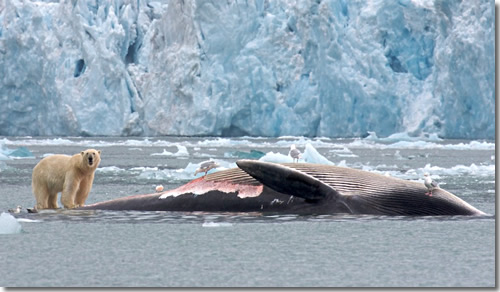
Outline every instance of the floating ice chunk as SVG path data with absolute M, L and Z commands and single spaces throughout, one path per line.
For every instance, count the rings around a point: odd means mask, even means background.
M 143 151 L 143 149 L 138 147 L 132 147 L 127 150 L 134 151 Z
M 477 141 L 472 141 L 468 143 L 470 144 L 459 143 L 457 146 L 462 148 L 456 150 L 495 150 L 495 143 L 491 143 L 484 141 L 481 142 Z
M 432 142 L 422 141 L 400 141 L 390 144 L 375 143 L 373 140 L 357 139 L 352 142 L 346 145 L 350 148 L 363 149 L 435 149 L 458 150 L 495 150 L 495 143 L 492 143 L 484 141 L 481 142 L 477 141 L 472 141 L 468 143 L 446 144 Z
M 265 153 L 261 151 L 251 149 L 250 152 L 240 151 L 227 152 L 225 153 L 224 154 L 225 157 L 235 158 L 246 159 L 259 159 L 266 155 L 265 154 Z
M 178 151 L 173 155 L 177 157 L 184 156 L 182 157 L 189 156 L 189 153 L 186 147 L 181 145 L 177 145 Z
M 302 153 L 302 158 L 303 158 L 305 162 L 310 163 L 323 164 L 330 165 L 334 165 L 334 163 L 330 161 L 325 157 L 318 152 L 310 143 L 307 143 L 303 154 Z
M 429 133 L 428 141 L 441 141 L 444 139 L 439 138 L 438 134 L 436 133 L 431 133 L 430 135 Z
M 77 141 L 73 141 L 66 139 L 59 138 L 51 139 L 34 139 L 30 138 L 23 140 L 18 140 L 12 141 L 8 139 L 5 138 L 1 141 L 0 146 L 1 144 L 10 145 L 21 144 L 27 146 L 31 146 L 29 145 L 36 146 L 64 146 L 87 145 L 92 145 L 92 143 L 96 143 L 93 141 L 82 141 L 84 140 Z
M 199 163 L 190 163 L 184 168 L 176 169 L 163 169 L 161 170 L 156 167 L 151 168 L 149 167 L 136 167 L 131 169 L 131 171 L 138 172 L 139 179 L 158 180 L 181 181 L 190 180 L 204 175 L 204 173 L 198 173 L 195 177 L 194 173 L 199 166 Z M 208 174 L 218 171 L 236 167 L 237 164 L 221 160 L 214 160 L 220 165 L 218 168 L 209 170 Z
M 110 166 L 106 167 L 100 167 L 96 169 L 96 172 L 101 173 L 114 173 L 118 174 L 119 173 L 123 173 L 127 171 L 125 170 L 115 166 Z
M 0 142 L 0 160 L 20 159 L 27 158 L 34 158 L 34 156 L 30 150 L 25 147 L 20 147 L 13 149 L 11 149 L 5 146 L 5 141 L 7 141 L 5 138 L 1 144 Z
M 151 156 L 173 156 L 173 153 L 168 151 L 165 149 L 163 149 L 163 152 L 159 153 L 152 153 Z
M 406 132 L 399 132 L 401 133 L 396 133 L 392 134 L 386 138 L 379 139 L 382 141 L 386 141 L 388 142 L 395 141 L 412 141 L 419 140 L 422 138 L 416 137 L 410 137 L 408 133 Z
M 342 167 L 348 167 L 346 161 L 347 160 L 344 160 L 340 161 L 338 164 L 337 162 L 337 166 Z
M 375 142 L 387 143 L 387 142 L 391 143 L 403 141 L 411 142 L 416 141 L 431 141 L 435 142 L 442 141 L 442 139 L 438 137 L 436 133 L 429 134 L 425 134 L 420 136 L 411 136 L 406 132 L 401 132 L 392 134 L 387 137 L 378 137 L 375 132 L 368 131 L 368 136 L 362 139 L 362 140 L 366 141 Z
M 275 144 L 280 146 L 283 147 L 290 148 L 291 145 L 294 144 L 299 148 L 307 143 L 311 143 L 312 142 L 311 138 L 306 137 L 302 136 L 283 136 L 278 138 L 279 139 Z M 321 143 L 322 141 L 318 139 L 317 138 L 314 142 L 315 142 Z
M 213 157 L 213 154 L 205 153 L 194 152 L 191 156 L 191 158 L 208 158 Z M 224 157 L 229 157 L 229 158 L 232 156 L 224 155 Z
M 336 154 L 342 153 L 343 154 L 352 154 L 352 151 L 346 147 L 342 146 L 341 147 L 332 149 L 328 151 Z
M 9 155 L 11 157 L 15 159 L 28 158 L 34 158 L 34 156 L 30 150 L 25 147 L 19 147 L 11 152 Z
M 422 176 L 427 172 L 431 174 L 434 178 L 438 179 L 444 176 L 450 177 L 463 176 L 478 176 L 482 177 L 489 176 L 495 176 L 495 165 L 477 165 L 473 163 L 469 166 L 461 165 L 457 165 L 447 168 L 436 166 L 428 164 L 421 168 L 410 169 L 402 173 L 399 166 L 395 164 L 394 165 L 380 164 L 375 166 L 363 164 L 359 162 L 356 162 L 348 165 L 344 159 L 336 164 L 337 166 L 354 168 L 399 178 L 419 181 L 423 182 Z
M 4 154 L 0 152 L 0 161 L 3 160 L 11 160 L 11 158 Z
M 259 159 L 259 161 L 269 162 L 278 163 L 291 163 L 293 162 L 293 158 L 287 155 L 286 155 L 279 153 L 275 153 L 271 151 L 271 152 L 266 153 L 264 156 Z
M 18 218 L 17 220 L 18 222 L 31 223 L 35 223 L 44 222 L 41 220 L 29 219 L 25 218 Z
M 251 142 L 245 139 L 240 140 L 239 138 L 238 140 L 227 138 L 223 138 L 217 137 L 219 138 L 211 139 L 205 139 L 207 140 L 197 142 L 196 145 L 198 147 L 227 147 L 228 145 L 233 146 L 248 146 Z
M 370 131 L 368 131 L 368 136 L 363 139 L 369 141 L 371 140 L 372 141 L 378 141 L 380 140 L 377 135 L 376 132 Z
M 199 164 L 195 163 L 188 163 L 188 164 L 184 170 L 182 171 L 185 173 L 190 173 L 192 177 L 196 171 L 197 168 L 198 170 Z M 203 175 L 202 173 L 201 175 Z
M 395 155 L 394 153 L 394 157 L 398 160 L 407 160 L 400 154 L 400 150 L 396 150 Z
M 354 158 L 359 157 L 359 156 L 353 153 L 349 154 L 345 154 L 339 153 L 340 154 L 336 154 L 336 156 L 341 157 L 349 157 Z
M 130 170 L 139 172 L 139 178 L 142 179 L 164 179 L 172 177 L 169 175 L 171 170 L 160 170 L 156 167 L 135 167 Z
M 231 223 L 225 222 L 204 222 L 202 225 L 202 227 L 231 227 L 232 225 Z
M 21 225 L 15 217 L 8 213 L 2 212 L 0 216 L 0 234 L 12 234 L 19 233 L 23 230 Z
M 299 162 L 315 163 L 320 164 L 334 165 L 334 163 L 330 161 L 322 155 L 313 147 L 311 143 L 306 143 L 305 149 L 301 156 L 302 158 L 299 159 Z M 260 161 L 278 163 L 292 163 L 293 159 L 291 156 L 273 152 L 271 151 L 266 154 L 266 155 L 259 159 Z
M 177 146 L 192 147 L 196 152 L 203 149 L 210 150 L 216 150 L 221 147 L 235 146 L 232 148 L 238 148 L 238 146 L 250 147 L 255 149 L 264 148 L 289 148 L 291 144 L 296 144 L 297 148 L 301 149 L 308 143 L 318 148 L 329 148 L 331 152 L 337 153 L 337 148 L 340 154 L 344 147 L 349 151 L 349 149 L 436 149 L 459 150 L 495 150 L 495 143 L 486 141 L 474 141 L 457 143 L 452 140 L 438 143 L 432 139 L 428 139 L 411 141 L 400 141 L 393 143 L 363 139 L 356 139 L 351 142 L 342 142 L 341 139 L 332 139 L 316 138 L 312 139 L 304 137 L 294 137 L 294 140 L 280 140 L 275 142 L 261 141 L 264 138 L 249 138 L 244 140 L 224 138 L 210 139 L 198 142 L 187 141 L 180 143 L 161 140 L 159 141 L 152 141 L 148 139 L 140 140 L 131 140 L 103 141 L 79 140 L 73 141 L 57 139 L 45 139 L 35 140 L 31 139 L 11 141 L 5 138 L 0 141 L 0 154 L 4 153 L 1 148 L 2 145 L 15 145 L 22 144 L 26 146 L 32 145 L 37 146 L 42 145 L 46 146 L 55 145 L 59 145 L 57 141 L 68 141 L 61 145 L 88 147 L 103 147 L 120 146 L 143 147 L 178 147 L 177 153 L 171 153 L 171 155 L 180 155 L 183 151 Z M 155 155 L 160 155 L 164 153 L 158 153 Z
M 185 157 L 189 156 L 189 153 L 186 146 L 181 145 L 176 145 L 177 149 L 178 149 L 176 153 L 174 153 L 170 152 L 165 149 L 164 148 L 162 153 L 152 153 L 151 156 L 162 156 L 181 157 Z
M 426 173 L 430 173 L 433 177 L 438 178 L 441 176 L 462 176 L 466 175 L 471 176 L 495 176 L 495 165 L 477 165 L 473 163 L 469 166 L 461 165 L 457 165 L 450 168 L 445 168 L 437 166 L 433 166 L 430 164 L 426 164 L 425 167 L 416 169 L 411 169 L 406 172 L 405 175 L 414 178 L 420 178 Z

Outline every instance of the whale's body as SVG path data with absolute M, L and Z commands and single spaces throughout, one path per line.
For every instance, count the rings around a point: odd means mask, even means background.
M 131 210 L 154 211 L 196 211 L 219 212 L 270 212 L 304 214 L 335 214 L 339 213 L 385 215 L 422 216 L 445 215 L 481 215 L 485 214 L 458 197 L 440 188 L 434 189 L 431 196 L 426 195 L 427 189 L 424 184 L 385 176 L 365 171 L 342 167 L 301 163 L 279 164 L 248 160 L 239 160 L 237 168 L 216 172 L 194 180 L 178 188 L 160 193 L 130 196 L 85 206 L 78 209 Z

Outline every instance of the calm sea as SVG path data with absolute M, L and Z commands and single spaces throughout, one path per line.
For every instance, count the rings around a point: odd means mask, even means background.
M 124 196 L 154 192 L 154 186 L 161 184 L 167 189 L 179 186 L 193 178 L 192 167 L 201 161 L 215 158 L 227 168 L 251 149 L 266 154 L 286 153 L 293 142 L 302 152 L 308 142 L 322 155 L 336 164 L 387 174 L 406 179 L 420 180 L 423 172 L 430 172 L 440 185 L 489 215 L 482 217 L 408 217 L 321 215 L 299 216 L 292 214 L 272 215 L 256 213 L 214 213 L 75 211 L 61 209 L 37 214 L 14 214 L 22 228 L 20 233 L 0 234 L 1 287 L 89 287 L 398 287 L 495 287 L 495 163 L 494 142 L 462 141 L 414 141 L 313 139 L 290 137 L 278 139 L 242 138 L 232 139 L 207 138 L 54 138 L 4 137 L 0 143 L 5 152 L 19 150 L 29 157 L 0 161 L 0 213 L 16 206 L 33 207 L 35 201 L 31 191 L 31 171 L 41 157 L 50 153 L 75 154 L 87 148 L 102 149 L 102 160 L 87 204 Z

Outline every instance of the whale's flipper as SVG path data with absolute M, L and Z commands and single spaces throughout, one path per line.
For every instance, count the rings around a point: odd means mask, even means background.
M 237 166 L 264 185 L 278 192 L 289 195 L 303 198 L 307 200 L 316 201 L 328 198 L 331 199 L 335 199 L 339 198 L 340 194 L 330 186 L 308 174 L 284 165 L 253 160 L 240 160 L 236 162 Z

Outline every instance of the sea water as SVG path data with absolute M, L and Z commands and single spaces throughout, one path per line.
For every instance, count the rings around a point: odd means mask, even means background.
M 468 141 L 442 140 L 436 137 L 414 138 L 402 134 L 380 139 L 373 134 L 364 139 L 340 139 L 292 137 L 270 138 L 196 138 L 174 137 L 148 138 L 58 138 L 6 137 L 0 139 L 0 255 L 2 263 L 0 286 L 15 287 L 93 286 L 106 287 L 120 286 L 145 287 L 495 287 L 495 141 Z M 158 184 L 167 189 L 175 188 L 194 178 L 194 170 L 200 162 L 212 159 L 221 165 L 218 170 L 235 167 L 235 161 L 248 155 L 267 161 L 285 162 L 291 143 L 304 153 L 302 161 L 337 165 L 361 169 L 423 183 L 423 174 L 428 171 L 441 186 L 489 215 L 478 217 L 448 216 L 431 217 L 328 215 L 300 215 L 288 214 L 175 212 L 101 211 L 49 210 L 36 214 L 27 214 L 26 209 L 36 205 L 31 191 L 31 171 L 40 159 L 53 153 L 74 154 L 88 148 L 100 149 L 102 158 L 87 204 L 136 194 L 153 193 Z M 18 205 L 23 207 L 22 213 L 10 214 L 7 210 Z

